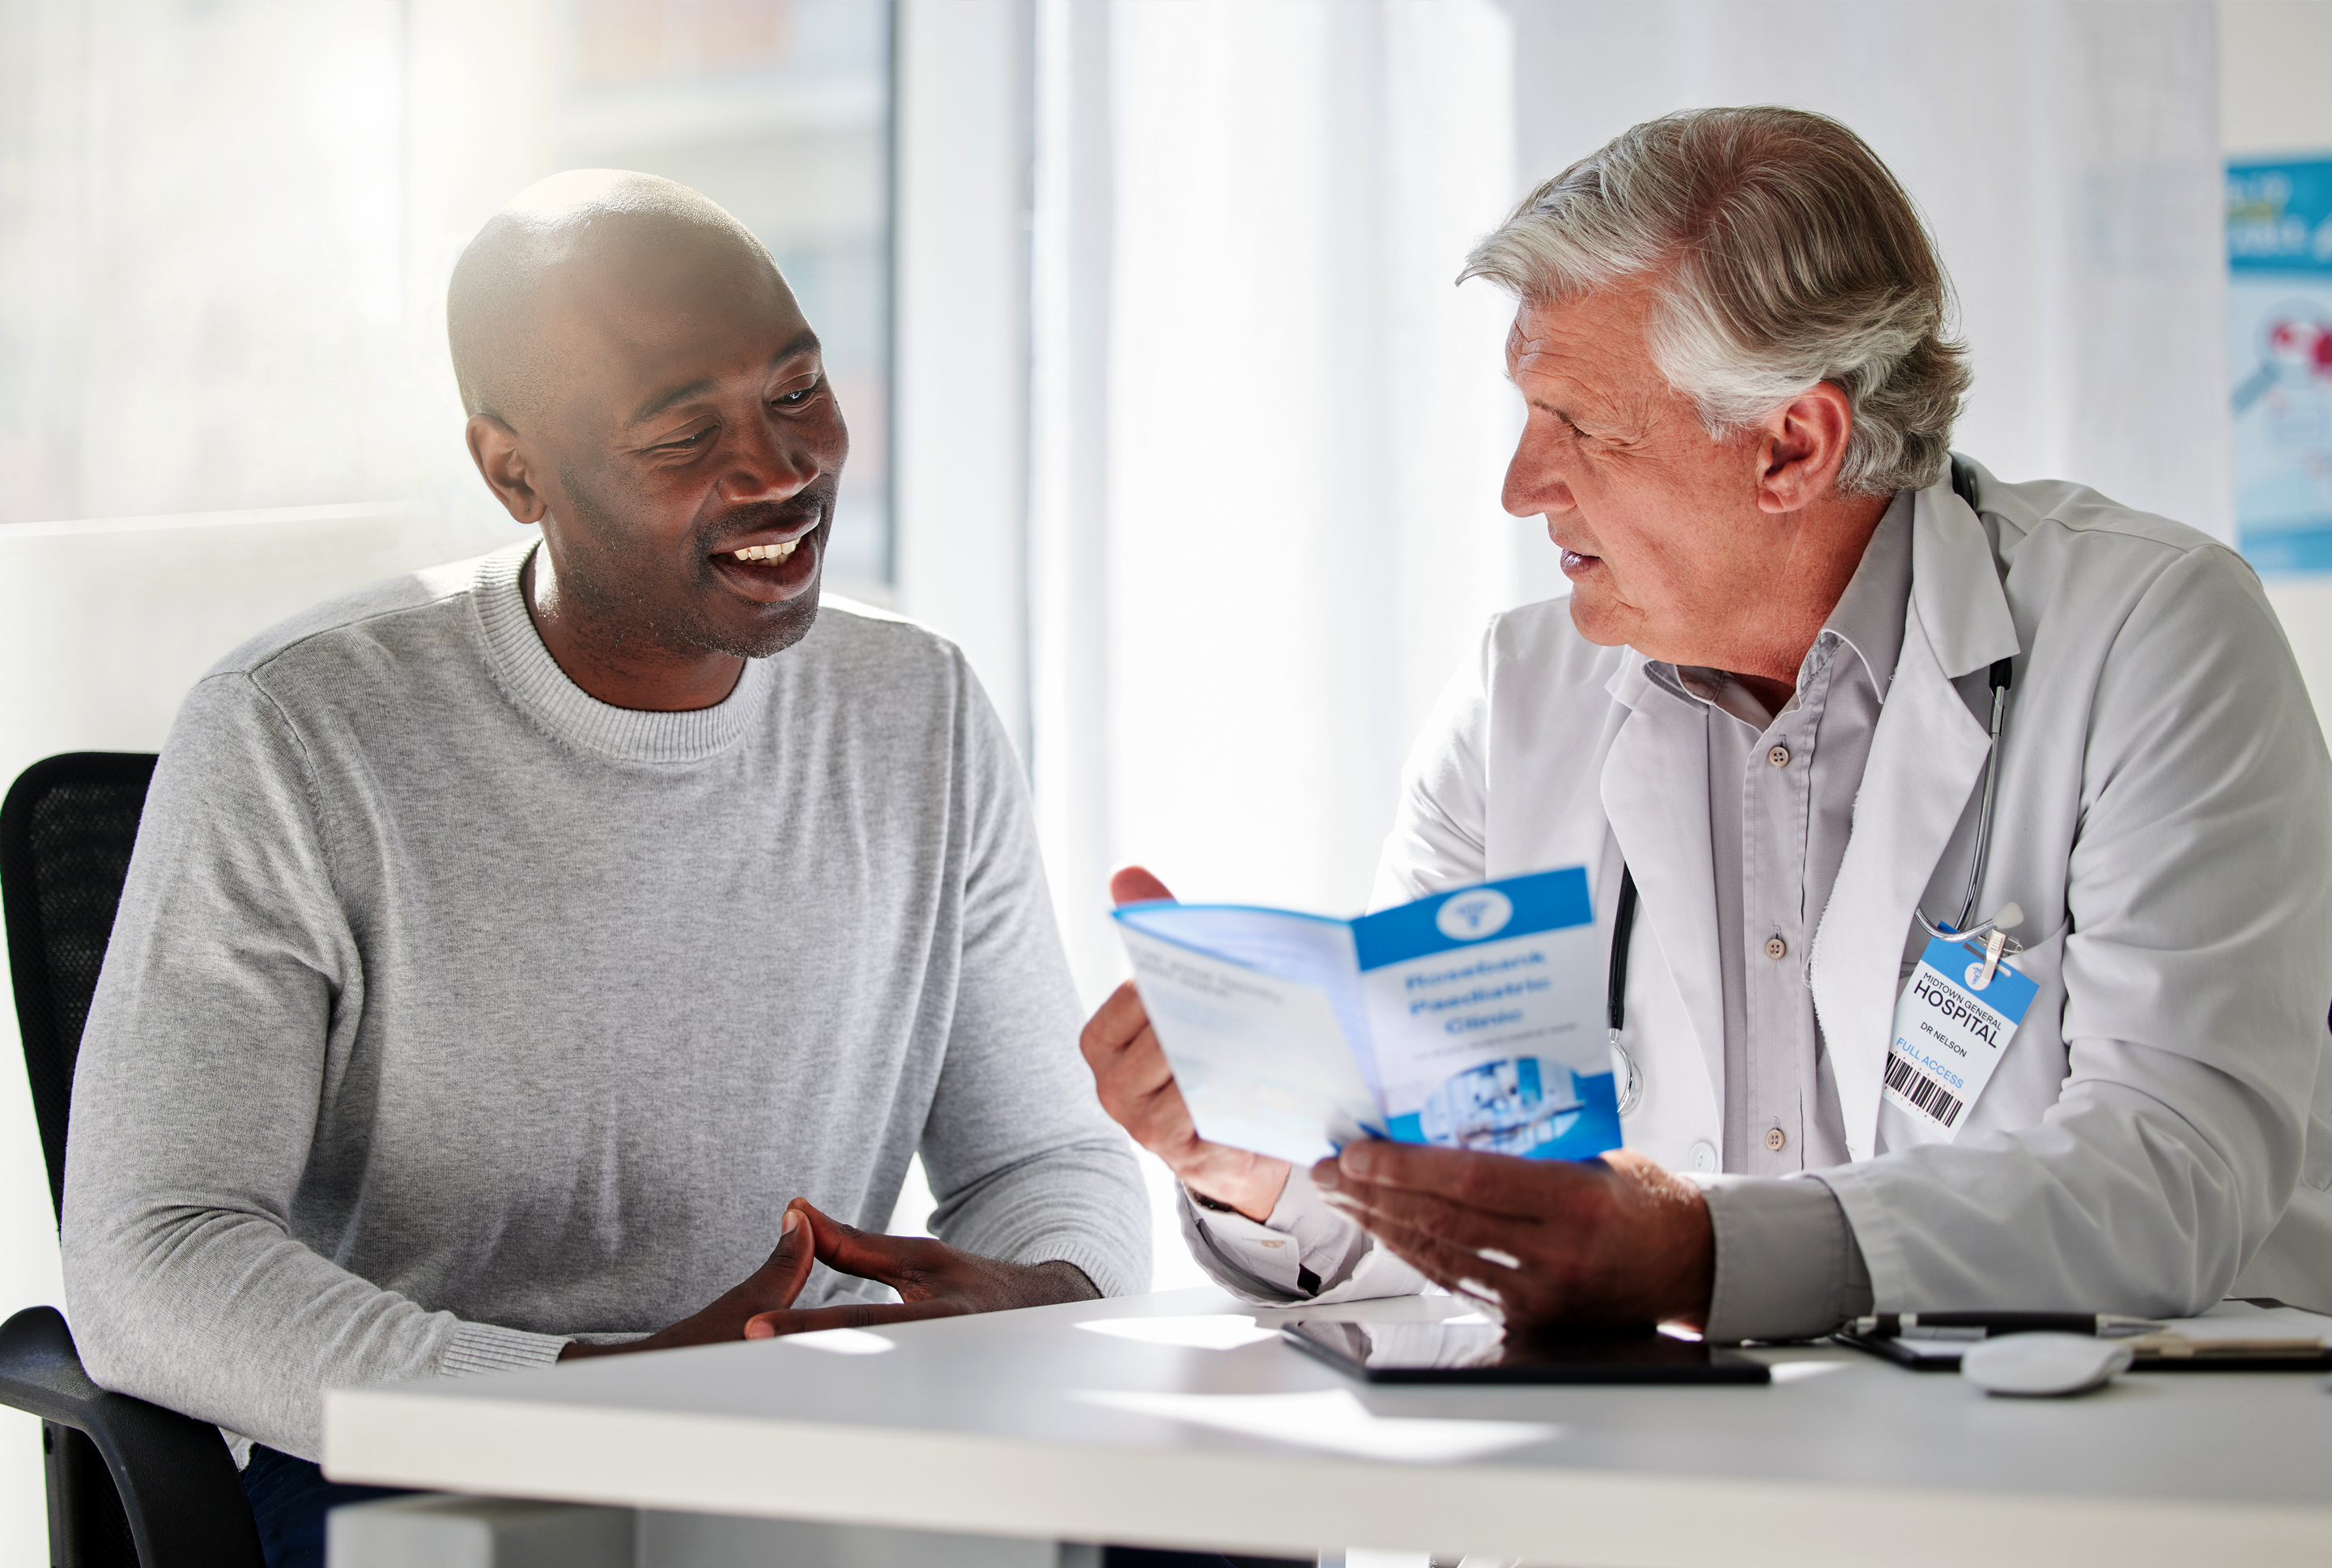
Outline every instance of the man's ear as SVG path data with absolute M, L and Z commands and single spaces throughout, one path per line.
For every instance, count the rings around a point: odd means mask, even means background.
M 476 413 L 468 419 L 465 434 L 468 448 L 483 479 L 511 517 L 521 525 L 538 523 L 548 511 L 548 503 L 535 483 L 517 433 L 498 417 L 489 413 Z
M 1832 383 L 1822 381 L 1769 415 L 1760 429 L 1757 498 L 1760 509 L 1774 515 L 1798 511 L 1833 493 L 1853 423 L 1851 404 L 1843 390 Z

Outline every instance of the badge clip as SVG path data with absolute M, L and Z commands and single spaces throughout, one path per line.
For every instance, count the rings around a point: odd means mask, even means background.
M 2004 933 L 1995 928 L 1987 936 L 1981 963 L 1968 965 L 1964 977 L 1973 990 L 1982 992 L 1989 986 L 2001 960 L 2007 940 Z

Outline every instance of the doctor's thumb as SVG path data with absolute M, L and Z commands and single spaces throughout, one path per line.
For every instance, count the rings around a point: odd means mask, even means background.
M 1109 878 L 1109 887 L 1113 903 L 1117 905 L 1171 899 L 1173 896 L 1162 881 L 1143 866 L 1129 865 L 1115 870 Z

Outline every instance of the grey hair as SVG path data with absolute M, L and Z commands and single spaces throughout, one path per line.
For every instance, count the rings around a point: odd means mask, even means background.
M 1679 111 L 1638 125 L 1540 186 L 1469 253 L 1459 280 L 1486 277 L 1530 303 L 1559 301 L 1632 276 L 1661 272 L 1647 341 L 1655 366 L 1715 435 L 1754 423 L 1821 381 L 1836 384 L 1849 398 L 1854 421 L 1837 482 L 1845 493 L 1879 494 L 1935 483 L 1948 459 L 1949 434 L 1971 381 L 1964 344 L 1951 337 L 1952 288 L 1919 214 L 1894 176 L 1856 133 L 1828 117 L 1782 107 L 1751 107 Z

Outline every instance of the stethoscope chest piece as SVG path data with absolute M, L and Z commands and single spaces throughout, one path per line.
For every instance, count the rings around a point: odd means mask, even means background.
M 1641 1072 L 1633 1055 L 1622 1042 L 1616 1031 L 1610 1034 L 1610 1044 L 1614 1074 L 1618 1083 L 1617 1113 L 1622 1119 L 1631 1114 L 1641 1104 L 1643 1083 Z

